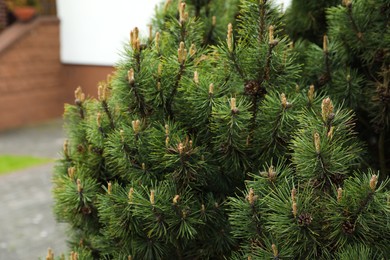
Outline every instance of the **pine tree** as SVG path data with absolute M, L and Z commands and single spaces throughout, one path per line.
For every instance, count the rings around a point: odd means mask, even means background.
M 310 42 L 298 40 L 295 45 L 300 56 L 299 60 L 305 64 L 303 70 L 302 85 L 313 84 L 318 90 L 331 96 L 338 102 L 354 110 L 357 118 L 357 127 L 360 135 L 368 149 L 366 156 L 366 164 L 375 169 L 381 170 L 383 177 L 388 176 L 390 164 L 389 157 L 385 155 L 390 153 L 389 147 L 390 139 L 389 131 L 390 127 L 389 70 L 390 59 L 388 47 L 390 43 L 389 21 L 390 13 L 390 7 L 388 1 L 352 1 L 348 0 L 337 6 L 327 9 L 328 32 L 323 36 L 323 43 L 321 47 Z
M 389 239 L 389 193 L 386 189 L 387 181 L 380 181 L 378 173 L 364 166 L 364 146 L 357 136 L 354 112 L 342 107 L 340 98 L 331 96 L 319 87 L 308 86 L 311 74 L 299 62 L 302 58 L 285 33 L 282 15 L 278 6 L 266 0 L 221 1 L 217 0 L 180 2 L 168 1 L 158 9 L 148 39 L 142 40 L 137 28 L 131 32 L 129 46 L 125 47 L 124 60 L 118 64 L 115 74 L 99 84 L 97 99 L 86 98 L 79 87 L 75 93 L 75 104 L 66 106 L 64 115 L 69 139 L 64 145 L 63 157 L 59 162 L 54 175 L 55 212 L 59 220 L 69 223 L 72 259 L 220 259 L 265 258 L 349 259 L 354 256 L 385 257 L 390 253 L 386 243 Z

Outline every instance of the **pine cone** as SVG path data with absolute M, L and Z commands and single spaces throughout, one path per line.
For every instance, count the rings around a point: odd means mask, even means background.
M 312 216 L 308 213 L 301 213 L 298 217 L 298 224 L 301 226 L 307 226 L 311 224 L 312 220 Z
M 347 221 L 343 223 L 342 228 L 344 233 L 348 234 L 352 234 L 354 232 L 355 228 L 353 224 L 349 221 Z

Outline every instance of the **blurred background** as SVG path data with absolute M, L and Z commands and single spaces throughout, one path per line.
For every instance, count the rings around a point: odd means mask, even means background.
M 0 235 L 0 259 L 25 260 L 43 258 L 48 247 L 52 247 L 55 252 L 66 252 L 65 224 L 57 223 L 52 213 L 51 182 L 52 170 L 66 136 L 63 129 L 62 115 L 65 103 L 74 103 L 74 91 L 79 85 L 88 96 L 96 96 L 98 82 L 106 79 L 108 74 L 114 71 L 115 63 L 120 60 L 123 46 L 129 39 L 129 33 L 136 25 L 146 38 L 148 27 L 156 5 L 164 0 L 13 0 L 0 0 Z M 285 10 L 291 0 L 277 0 L 277 4 L 283 4 Z

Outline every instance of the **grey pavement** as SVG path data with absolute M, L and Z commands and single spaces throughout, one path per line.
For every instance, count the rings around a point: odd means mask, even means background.
M 51 179 L 54 163 L 53 162 L 10 173 L 0 176 L 0 259 L 15 260 L 45 259 L 47 248 L 51 247 L 56 255 L 67 251 L 66 247 L 65 224 L 56 222 L 52 211 L 53 201 L 51 192 L 52 186 Z M 57 158 L 65 137 L 62 127 L 62 119 L 57 119 L 37 125 L 0 132 L 0 154 L 32 155 L 40 157 Z

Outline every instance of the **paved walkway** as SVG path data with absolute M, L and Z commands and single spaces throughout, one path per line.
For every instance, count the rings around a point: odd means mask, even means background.
M 15 260 L 28 260 L 40 258 L 45 259 L 47 248 L 51 247 L 58 256 L 60 252 L 66 252 L 65 235 L 64 236 L 65 224 L 56 223 L 52 210 L 53 202 L 51 192 L 51 179 L 54 163 L 50 163 L 43 165 L 34 167 L 0 176 L 0 259 Z M 59 119 L 42 124 L 14 130 L 10 131 L 0 132 L 0 154 L 32 155 L 41 157 L 58 158 L 58 152 L 61 151 L 64 139 L 64 133 L 62 129 L 62 120 Z

